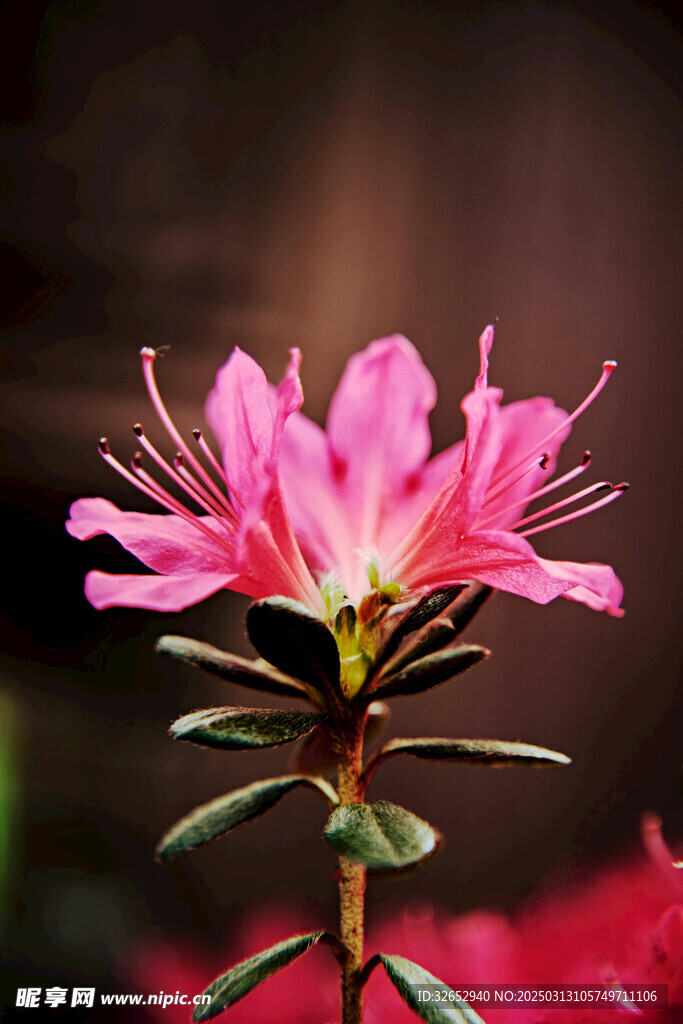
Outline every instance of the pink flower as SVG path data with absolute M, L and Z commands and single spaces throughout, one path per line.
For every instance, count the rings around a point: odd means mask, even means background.
M 493 328 L 489 326 L 480 339 L 481 367 L 473 390 L 461 403 L 467 422 L 466 439 L 429 460 L 431 441 L 428 416 L 436 401 L 436 384 L 411 343 L 399 335 L 377 341 L 350 360 L 330 406 L 326 432 L 298 411 L 302 403 L 298 352 L 294 349 L 284 382 L 270 390 L 261 368 L 238 348 L 219 372 L 205 413 L 222 450 L 222 467 L 198 430 L 194 432 L 205 461 L 201 463 L 180 436 L 161 401 L 153 374 L 154 350 L 143 349 L 143 366 L 152 401 L 179 450 L 172 467 L 161 457 L 138 425 L 135 429 L 145 451 L 206 514 L 194 514 L 147 474 L 137 453 L 130 472 L 114 459 L 103 439 L 101 453 L 122 474 L 171 513 L 165 516 L 123 512 L 104 499 L 83 499 L 73 504 L 67 528 L 78 540 L 109 532 L 158 576 L 113 576 L 93 571 L 86 579 L 86 594 L 95 606 L 128 605 L 169 611 L 183 608 L 225 587 L 259 598 L 279 594 L 295 598 L 326 619 L 336 599 L 348 598 L 356 605 L 368 590 L 392 584 L 407 596 L 467 578 L 544 603 L 560 595 L 619 616 L 622 586 L 610 566 L 546 560 L 538 556 L 526 538 L 612 502 L 627 486 L 599 482 L 525 518 L 526 505 L 568 483 L 586 469 L 591 459 L 586 452 L 577 467 L 550 483 L 559 450 L 573 423 L 601 391 L 616 364 L 607 362 L 597 386 L 570 416 L 544 397 L 501 406 L 502 392 L 486 383 Z M 602 489 L 608 492 L 591 504 L 542 524 L 536 521 Z
M 300 601 L 323 615 L 325 604 L 298 547 L 284 503 L 278 467 L 278 454 L 285 422 L 303 400 L 298 371 L 300 354 L 294 349 L 285 378 L 278 388 L 269 390 L 263 370 L 238 348 L 219 372 L 206 407 L 207 418 L 224 449 L 223 466 L 218 463 L 199 430 L 195 430 L 196 453 L 189 448 L 172 421 L 160 397 L 154 375 L 155 351 L 146 347 L 141 352 L 146 383 L 157 413 L 179 449 L 171 466 L 148 439 L 140 423 L 133 428 L 143 448 L 176 485 L 206 514 L 194 513 L 144 471 L 141 452 L 135 454 L 130 471 L 114 458 L 105 437 L 100 442 L 100 453 L 126 479 L 170 513 L 165 515 L 120 511 L 114 504 L 102 498 L 77 500 L 71 507 L 67 530 L 80 541 L 108 532 L 157 575 L 112 575 L 96 571 L 86 575 L 86 595 L 95 607 L 130 606 L 177 612 L 226 587 L 259 599 L 280 593 Z

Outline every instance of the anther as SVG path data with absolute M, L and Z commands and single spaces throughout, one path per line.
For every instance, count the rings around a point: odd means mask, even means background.
M 134 434 L 138 437 L 142 437 L 144 432 L 141 423 L 137 423 L 132 427 Z
M 143 358 L 155 360 L 157 352 L 153 348 L 149 347 L 144 347 L 140 350 L 140 354 Z
M 193 436 L 198 443 L 201 439 L 202 437 L 202 431 L 198 428 L 194 428 L 192 431 Z
M 184 468 L 184 459 L 182 454 L 179 450 L 174 457 L 174 466 L 177 468 Z
M 539 466 L 542 470 L 546 470 L 549 462 L 551 458 L 551 453 L 548 452 L 544 453 L 539 462 Z
M 101 454 L 106 455 L 110 455 L 110 449 L 107 437 L 103 437 L 99 439 L 98 448 Z
M 590 463 L 592 458 L 592 453 L 588 450 L 584 451 L 579 465 L 583 468 L 587 467 Z
M 131 460 L 133 468 L 142 468 L 142 454 L 140 451 L 136 451 L 133 455 Z

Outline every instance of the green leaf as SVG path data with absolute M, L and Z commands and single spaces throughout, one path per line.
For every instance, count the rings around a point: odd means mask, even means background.
M 425 969 L 411 961 L 396 955 L 379 954 L 379 960 L 382 964 L 388 977 L 403 1000 L 414 1013 L 427 1024 L 485 1024 L 478 1014 L 463 1000 L 456 1000 L 453 996 L 437 1003 L 418 999 L 416 988 L 436 986 L 439 991 L 453 992 L 449 987 Z
M 493 588 L 475 581 L 471 581 L 462 595 L 445 613 L 446 617 L 450 620 L 455 629 L 455 637 L 463 631 L 480 609 L 493 593 Z
M 455 628 L 447 617 L 436 618 L 422 629 L 412 635 L 403 645 L 399 654 L 391 659 L 391 664 L 383 669 L 385 675 L 393 675 L 416 661 L 453 643 L 456 636 Z
M 322 931 L 291 937 L 271 947 L 240 963 L 213 981 L 203 994 L 211 997 L 210 1004 L 200 1004 L 195 1008 L 192 1018 L 195 1022 L 202 1022 L 213 1018 L 240 1000 L 269 977 L 306 953 L 327 935 Z
M 364 700 L 386 699 L 391 696 L 415 694 L 427 690 L 444 682 L 463 672 L 489 656 L 491 651 L 481 646 L 465 644 L 433 653 L 411 664 L 397 672 L 380 678 L 377 684 L 363 695 Z
M 352 804 L 336 808 L 328 820 L 324 834 L 327 841 L 336 852 L 348 859 L 372 869 L 382 870 L 402 868 L 419 862 L 434 852 L 441 836 L 425 821 L 403 808 L 385 801 L 379 801 L 374 803 Z
M 571 759 L 562 753 L 527 743 L 485 739 L 395 738 L 386 743 L 377 756 L 378 761 L 399 754 L 408 754 L 422 759 L 472 761 L 497 766 L 506 766 L 518 764 L 534 765 L 555 764 L 571 764 Z
M 406 636 L 410 633 L 420 629 L 435 618 L 441 615 L 456 599 L 466 588 L 466 584 L 459 583 L 440 588 L 423 597 L 403 619 L 397 631 Z
M 221 707 L 196 711 L 177 720 L 169 729 L 174 738 L 186 740 L 205 746 L 229 750 L 240 750 L 274 746 L 295 740 L 309 733 L 325 719 L 318 713 L 236 707 Z
M 436 590 L 420 599 L 411 610 L 401 617 L 377 659 L 377 665 L 385 664 L 396 652 L 408 635 L 419 630 L 436 618 L 452 603 L 465 588 L 467 584 L 453 584 Z M 451 640 L 454 636 L 452 627 L 449 631 Z
M 166 860 L 188 850 L 193 849 L 229 832 L 236 827 L 259 816 L 275 804 L 289 791 L 301 785 L 318 789 L 334 804 L 338 802 L 336 794 L 328 782 L 321 778 L 304 775 L 287 775 L 259 781 L 217 798 L 195 809 L 169 829 L 159 842 L 156 851 L 157 860 Z
M 318 689 L 337 690 L 339 685 L 340 667 L 339 653 L 332 633 L 325 623 L 301 603 L 282 597 L 274 597 L 251 604 L 247 616 L 247 629 L 251 642 L 260 655 L 283 672 L 300 679 Z
M 204 669 L 221 678 L 234 683 L 274 694 L 296 697 L 308 697 L 306 688 L 299 682 L 262 661 L 253 661 L 221 651 L 207 643 L 179 636 L 165 635 L 158 639 L 156 646 L 158 652 L 167 654 L 193 665 Z

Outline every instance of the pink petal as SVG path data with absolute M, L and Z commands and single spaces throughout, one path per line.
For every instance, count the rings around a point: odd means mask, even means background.
M 490 586 L 526 597 L 540 604 L 545 604 L 571 588 L 571 583 L 548 570 L 546 564 L 536 556 L 530 544 L 518 535 L 502 531 L 484 530 L 459 538 L 445 531 L 435 530 L 423 544 L 416 547 L 413 557 L 406 557 L 401 565 L 396 568 L 396 577 L 409 588 L 434 587 L 467 579 L 473 579 Z
M 167 612 L 177 612 L 202 600 L 229 585 L 235 576 L 215 573 L 191 576 L 133 575 L 122 574 L 114 575 L 98 571 L 91 571 L 86 575 L 85 594 L 90 603 L 99 610 L 111 607 L 135 607 Z
M 479 339 L 480 361 L 480 370 L 479 375 L 475 381 L 474 390 L 485 389 L 488 385 L 488 357 L 492 348 L 494 337 L 494 329 L 493 325 L 488 325 L 482 333 Z
M 222 446 L 227 475 L 242 505 L 234 566 L 250 581 L 252 596 L 285 595 L 304 602 L 319 614 L 323 613 L 325 605 L 304 561 L 291 527 L 280 484 L 278 461 L 282 434 L 287 419 L 304 401 L 298 374 L 300 353 L 293 348 L 285 378 L 277 389 L 269 389 L 264 373 L 255 361 L 237 349 L 220 371 L 206 405 L 206 416 Z
M 217 374 L 215 385 L 207 399 L 204 413 L 223 452 L 223 463 L 230 483 L 239 497 L 245 502 L 261 478 L 264 463 L 271 458 L 273 446 L 273 424 L 268 403 L 268 385 L 263 369 L 251 358 L 237 347 Z
M 280 447 L 283 429 L 288 418 L 300 409 L 304 401 L 303 391 L 299 375 L 301 359 L 300 349 L 294 348 L 290 351 L 290 360 L 284 378 L 275 390 L 275 415 L 271 412 L 274 426 L 273 449 L 273 454 L 276 454 Z
M 347 564 L 355 546 L 344 511 L 344 496 L 332 471 L 332 463 L 326 434 L 319 426 L 303 414 L 297 412 L 289 418 L 282 437 L 279 462 L 283 491 L 293 528 L 308 564 L 320 573 L 327 573 L 337 569 L 346 574 L 354 565 Z
M 454 540 L 469 533 L 484 500 L 489 480 L 500 453 L 501 446 L 499 425 L 500 411 L 498 404 L 503 393 L 498 389 L 487 388 L 469 393 L 463 401 L 462 407 L 467 417 L 467 431 L 463 457 L 454 464 L 442 486 L 425 512 L 387 560 L 399 574 L 404 572 L 406 565 L 416 565 L 424 558 L 431 563 L 430 549 L 452 548 Z
M 70 509 L 70 518 L 66 524 L 67 531 L 78 540 L 86 540 L 102 534 L 109 534 L 147 566 L 160 573 L 177 576 L 190 576 L 208 573 L 227 575 L 233 571 L 233 559 L 230 551 L 226 548 L 221 529 L 211 517 L 201 517 L 200 521 L 216 532 L 215 544 L 204 534 L 177 515 L 139 513 L 122 511 L 110 501 L 100 498 L 85 498 L 74 502 Z
M 372 343 L 366 350 L 350 359 L 331 403 L 327 422 L 334 472 L 345 494 L 347 513 L 357 545 L 364 548 L 374 545 L 385 506 L 410 476 L 421 469 L 432 445 L 427 415 L 436 402 L 436 389 L 433 379 L 410 342 L 398 334 Z
M 456 469 L 461 465 L 464 449 L 464 441 L 460 441 L 446 449 L 428 461 L 422 470 L 406 480 L 402 490 L 397 491 L 394 502 L 388 506 L 380 524 L 377 540 L 377 548 L 381 558 L 388 556 L 406 536 L 424 513 L 443 485 L 452 470 Z
M 623 585 L 610 566 L 599 563 L 578 563 L 548 560 L 537 558 L 539 562 L 545 570 L 558 579 L 564 580 L 571 585 L 571 589 L 567 589 L 563 596 L 585 604 L 593 610 L 604 611 L 616 617 L 622 617 L 625 611 L 619 607 L 623 596 Z
M 270 479 L 263 479 L 259 489 L 252 496 L 251 504 L 243 513 L 236 555 L 236 566 L 250 582 L 250 594 L 256 597 L 266 597 L 276 594 L 290 597 L 303 603 L 317 614 L 323 616 L 326 609 L 320 593 L 303 558 L 291 527 L 278 475 Z

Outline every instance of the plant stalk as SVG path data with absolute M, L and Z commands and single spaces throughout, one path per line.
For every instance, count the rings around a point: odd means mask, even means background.
M 363 1014 L 363 983 L 364 903 L 366 880 L 366 868 L 340 856 L 339 864 L 340 930 L 341 949 L 340 966 L 342 997 L 342 1024 L 362 1024 Z M 338 766 L 338 790 L 341 806 L 363 802 L 362 768 L 363 735 L 366 715 L 362 713 L 350 717 L 341 737 Z

